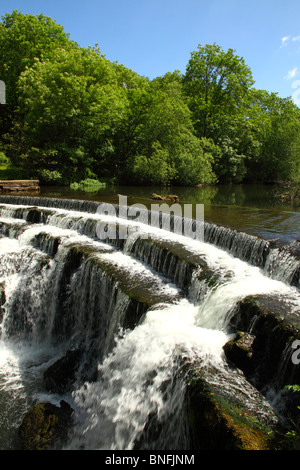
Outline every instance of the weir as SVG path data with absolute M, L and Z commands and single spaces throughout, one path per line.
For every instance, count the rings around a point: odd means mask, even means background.
M 18 398 L 8 405 L 18 409 L 17 417 L 3 433 L 2 449 L 20 446 L 15 430 L 26 410 L 42 396 L 55 403 L 63 397 L 74 409 L 74 422 L 63 448 L 70 449 L 200 449 L 208 446 L 209 426 L 204 421 L 205 409 L 215 413 L 217 408 L 208 400 L 207 395 L 217 397 L 219 405 L 234 400 L 235 407 L 254 417 L 264 426 L 282 426 L 286 420 L 268 398 L 279 394 L 292 377 L 295 384 L 300 377 L 297 365 L 292 363 L 292 342 L 298 338 L 297 317 L 300 311 L 299 276 L 300 269 L 299 248 L 295 242 L 285 246 L 204 222 L 202 240 L 180 234 L 178 228 L 184 222 L 171 215 L 170 229 L 166 230 L 161 217 L 159 227 L 149 225 L 150 211 L 142 211 L 138 217 L 124 217 L 126 208 L 99 202 L 19 196 L 0 196 L 0 289 L 1 349 L 5 358 L 0 364 L 0 383 L 4 401 L 13 388 Z M 242 324 L 240 302 L 258 296 L 267 297 L 284 306 L 277 315 L 292 325 L 280 352 L 276 351 L 277 368 L 264 384 L 254 380 L 255 373 L 241 372 L 224 353 L 224 345 L 235 338 Z M 72 357 L 69 352 L 77 352 L 72 374 L 63 370 L 64 380 L 56 384 L 53 369 L 59 377 L 60 360 Z M 248 309 L 244 329 L 250 333 L 260 314 Z M 278 381 L 278 369 L 285 380 Z M 282 327 L 279 319 L 276 325 L 277 331 Z M 185 221 L 192 227 L 196 220 Z M 271 345 L 267 331 L 264 337 Z M 272 358 L 272 349 L 267 354 Z
M 300 284 L 299 249 L 299 242 L 292 242 L 289 244 L 285 244 L 278 240 L 267 240 L 242 232 L 203 221 L 203 241 L 219 247 L 227 251 L 240 259 L 244 260 L 253 265 L 265 269 L 268 275 L 276 279 L 282 279 L 299 288 Z M 0 204 L 7 202 L 13 205 L 25 206 L 17 217 L 22 217 L 22 211 L 26 210 L 26 206 L 49 208 L 53 208 L 81 213 L 87 213 L 94 215 L 104 213 L 110 214 L 112 218 L 119 217 L 120 209 L 118 205 L 85 200 L 64 199 L 18 196 L 5 196 L 0 196 Z M 148 234 L 151 220 L 151 210 L 141 209 L 138 213 L 138 217 L 135 216 L 136 211 L 133 211 L 133 215 L 127 217 L 128 220 L 137 218 L 147 225 L 147 232 Z M 87 222 L 85 217 L 84 219 L 90 228 L 88 235 L 96 236 L 92 231 L 97 229 L 98 219 L 95 223 L 90 218 Z M 190 219 L 186 223 L 191 226 L 191 233 L 195 233 L 196 220 Z M 175 218 L 170 213 L 171 227 L 175 225 L 171 221 Z M 126 208 L 122 207 L 121 212 L 126 214 Z M 162 228 L 162 220 L 161 218 L 159 228 Z M 118 223 L 122 223 L 122 219 L 118 219 Z M 87 230 L 82 227 L 81 230 Z

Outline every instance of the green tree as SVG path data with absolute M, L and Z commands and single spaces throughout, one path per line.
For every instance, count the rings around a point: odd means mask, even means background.
M 143 135 L 143 127 L 147 119 L 147 111 L 151 103 L 150 87 L 148 79 L 140 76 L 130 69 L 118 64 L 114 64 L 116 73 L 117 83 L 123 90 L 125 98 L 124 107 L 124 112 L 122 116 L 115 127 L 108 130 L 108 140 L 110 143 L 110 157 L 109 159 L 110 167 L 114 172 L 114 176 L 126 183 L 132 179 L 132 173 L 134 157 L 144 151 L 141 142 Z M 103 159 L 98 159 L 99 166 L 99 170 L 105 166 L 105 160 L 107 163 L 107 152 L 104 152 Z
M 199 45 L 197 51 L 192 52 L 184 76 L 177 69 L 151 81 L 122 65 L 108 61 L 97 47 L 82 48 L 70 40 L 63 27 L 44 15 L 27 15 L 14 11 L 3 16 L 0 25 L 0 79 L 6 83 L 7 104 L 0 107 L 0 148 L 15 166 L 24 168 L 29 176 L 34 175 L 51 182 L 73 182 L 96 177 L 116 177 L 123 183 L 192 185 L 202 183 L 255 181 L 300 180 L 300 111 L 290 98 L 282 99 L 275 94 L 253 88 L 252 73 L 244 61 L 232 48 L 225 52 L 216 44 L 203 46 Z
M 169 152 L 166 148 L 162 148 L 159 142 L 154 142 L 152 146 L 152 150 L 151 155 L 147 157 L 143 155 L 138 155 L 134 160 L 133 172 L 140 184 L 167 185 L 172 181 L 176 173 L 176 169 L 170 164 L 170 157 Z
M 36 59 L 45 59 L 51 57 L 57 47 L 64 48 L 77 47 L 77 45 L 69 40 L 69 35 L 65 33 L 63 27 L 50 18 L 40 14 L 35 16 L 28 14 L 25 15 L 17 11 L 3 15 L 0 25 L 0 78 L 5 82 L 6 90 L 7 102 L 5 106 L 0 106 L 1 120 L 1 126 L 0 131 L 1 135 L 9 130 L 14 117 L 15 110 L 18 104 L 18 93 L 17 82 L 22 72 L 33 65 Z
M 182 79 L 177 71 L 173 74 L 169 73 L 152 81 L 139 97 L 138 106 L 139 113 L 133 113 L 131 117 L 139 115 L 139 121 L 135 128 L 135 145 L 130 159 L 128 168 L 130 172 L 137 180 L 150 183 L 154 182 L 153 172 L 155 167 L 155 181 L 166 184 L 174 183 L 181 184 L 195 184 L 203 182 L 211 182 L 215 180 L 211 165 L 212 159 L 208 152 L 204 152 L 200 140 L 195 136 L 191 116 L 191 112 L 186 103 L 182 88 Z M 161 161 L 161 172 L 159 172 L 159 157 Z
M 297 180 L 300 175 L 300 111 L 290 98 L 281 98 L 275 93 L 269 93 L 264 90 L 257 90 L 253 89 L 252 104 L 249 114 L 249 122 L 253 128 L 253 137 L 258 144 L 256 150 L 246 162 L 248 178 L 253 181 L 266 181 Z
M 214 143 L 219 146 L 222 151 L 222 157 L 214 164 L 214 170 L 221 181 L 239 181 L 243 178 L 245 171 L 243 147 L 245 140 L 247 109 L 249 90 L 253 83 L 251 71 L 242 58 L 236 55 L 234 50 L 230 49 L 225 53 L 220 46 L 214 44 L 203 46 L 199 45 L 197 51 L 192 52 L 183 79 L 184 89 L 188 99 L 189 107 L 192 112 L 194 126 L 198 137 L 203 137 L 213 139 Z
M 40 169 L 60 172 L 65 181 L 77 181 L 93 175 L 99 155 L 99 150 L 109 146 L 106 137 L 107 130 L 116 127 L 122 116 L 124 108 L 124 89 L 118 86 L 114 68 L 110 62 L 102 56 L 99 50 L 90 48 L 82 49 L 77 48 L 69 50 L 57 49 L 55 59 L 41 61 L 37 59 L 32 67 L 27 69 L 22 73 L 18 82 L 19 102 L 18 118 L 15 123 L 7 149 L 8 155 L 14 163 L 19 164 L 36 172 Z

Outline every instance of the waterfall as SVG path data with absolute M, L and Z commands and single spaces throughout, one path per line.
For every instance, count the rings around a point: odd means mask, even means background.
M 177 375 L 181 356 L 189 362 L 200 360 L 202 369 L 217 371 L 210 380 L 224 389 L 247 389 L 250 407 L 255 408 L 258 397 L 245 379 L 227 368 L 223 347 L 232 336 L 229 326 L 232 313 L 238 301 L 250 295 L 265 294 L 281 297 L 294 312 L 300 310 L 300 298 L 298 286 L 299 262 L 294 250 L 276 246 L 271 242 L 205 223 L 203 239 L 196 239 L 180 233 L 181 220 L 174 218 L 168 229 L 163 219 L 155 226 L 148 225 L 150 212 L 142 210 L 139 218 L 124 217 L 124 208 L 88 201 L 0 196 L 0 283 L 5 293 L 1 331 L 0 393 L 8 397 L 11 387 L 19 391 L 18 400 L 21 408 L 46 395 L 52 402 L 62 397 L 47 394 L 43 388 L 43 371 L 69 350 L 80 350 L 84 352 L 73 389 L 64 396 L 71 404 L 77 415 L 65 449 L 113 449 L 156 448 L 172 449 L 189 448 L 188 426 L 181 411 L 184 407 L 184 380 Z M 148 431 L 155 422 L 159 423 L 162 431 L 159 437 Z M 189 220 L 190 228 L 195 221 Z
M 145 321 L 120 339 L 112 352 L 99 366 L 100 379 L 75 393 L 75 402 L 82 414 L 80 422 L 71 443 L 71 447 L 84 445 L 88 449 L 100 448 L 105 449 L 132 449 L 136 439 L 142 431 L 149 414 L 156 412 L 159 419 L 169 415 L 173 410 L 180 409 L 182 397 L 181 393 L 173 394 L 171 388 L 172 376 L 176 364 L 173 352 L 182 347 L 190 349 L 184 353 L 192 355 L 202 354 L 206 356 L 207 363 L 221 364 L 222 346 L 226 340 L 226 334 L 215 330 L 204 330 L 195 325 L 195 306 L 184 300 L 177 305 L 148 311 Z M 166 384 L 167 389 L 162 392 L 161 388 L 162 384 Z

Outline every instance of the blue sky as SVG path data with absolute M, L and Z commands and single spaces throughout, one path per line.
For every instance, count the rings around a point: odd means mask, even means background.
M 239 56 L 243 57 L 247 65 L 251 68 L 256 88 L 276 92 L 283 97 L 291 96 L 300 106 L 300 0 L 80 0 L 0 0 L 0 15 L 17 10 L 23 13 L 37 14 L 42 13 L 55 19 L 80 46 L 94 46 L 97 42 L 100 49 L 109 60 L 116 61 L 151 79 L 176 69 L 184 73 L 191 52 L 197 49 L 198 44 L 204 45 L 216 43 L 224 49 L 233 48 Z

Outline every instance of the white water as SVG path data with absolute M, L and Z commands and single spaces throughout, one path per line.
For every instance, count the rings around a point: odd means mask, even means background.
M 210 267 L 220 275 L 220 281 L 215 287 L 202 291 L 200 306 L 195 294 L 199 288 L 196 281 L 191 286 L 189 298 L 184 298 L 173 304 L 167 303 L 151 308 L 142 322 L 131 331 L 126 331 L 116 339 L 116 345 L 113 350 L 99 365 L 99 380 L 85 385 L 68 398 L 75 410 L 77 422 L 67 449 L 131 449 L 142 431 L 150 413 L 155 411 L 160 419 L 180 407 L 183 394 L 170 388 L 163 390 L 161 384 L 171 384 L 178 351 L 182 352 L 190 358 L 201 358 L 204 365 L 212 364 L 223 371 L 223 346 L 230 337 L 227 332 L 227 314 L 237 301 L 250 294 L 277 294 L 283 296 L 293 309 L 300 311 L 299 291 L 283 282 L 268 278 L 262 270 L 236 258 L 212 245 L 154 228 L 151 233 L 154 238 L 182 243 L 190 252 L 202 256 Z M 67 228 L 71 218 L 79 221 L 75 227 L 80 231 L 81 221 L 88 217 L 109 222 L 116 220 L 108 216 L 78 213 L 57 209 L 58 216 L 50 216 L 50 222 L 62 226 L 38 225 L 29 228 L 16 239 L 0 238 L 0 282 L 5 282 L 7 298 L 6 315 L 9 315 L 10 300 L 34 270 L 40 252 L 29 245 L 36 235 L 42 232 L 61 237 L 61 245 L 55 261 L 51 260 L 49 269 L 32 281 L 31 298 L 33 304 L 32 321 L 41 310 L 41 294 L 47 287 L 57 266 L 69 245 L 74 243 L 97 247 L 102 250 L 99 257 L 124 269 L 128 276 L 133 275 L 151 282 L 156 292 L 168 292 L 171 298 L 175 298 L 180 290 L 150 268 L 130 257 L 130 243 L 137 234 L 149 233 L 150 228 L 135 222 L 127 222 L 135 232 L 127 242 L 123 253 L 112 249 L 104 243 L 95 240 Z M 0 346 L 0 365 L 1 391 L 17 395 L 24 409 L 28 398 L 28 362 L 35 382 L 40 380 L 42 371 L 50 361 L 51 344 L 42 349 L 40 345 L 12 346 L 3 337 Z M 29 387 L 30 402 L 41 393 L 40 388 L 36 391 Z M 27 263 L 20 272 L 15 268 L 21 261 Z M 15 219 L 5 218 L 0 221 L 16 223 Z M 57 397 L 48 397 L 49 400 L 57 401 Z M 22 356 L 31 358 L 21 361 Z
M 181 395 L 175 397 L 171 395 L 164 401 L 161 385 L 172 379 L 174 364 L 174 352 L 183 350 L 185 354 L 191 357 L 201 357 L 207 364 L 211 363 L 222 368 L 222 347 L 228 339 L 227 335 L 219 331 L 200 328 L 195 323 L 197 308 L 185 300 L 176 305 L 149 311 L 144 322 L 133 330 L 126 333 L 118 342 L 114 350 L 99 366 L 100 380 L 86 386 L 74 394 L 75 403 L 81 420 L 75 430 L 75 435 L 70 443 L 69 448 L 101 449 L 131 449 L 136 439 L 144 428 L 148 415 L 152 412 L 156 412 L 159 419 L 171 412 L 175 408 L 180 406 Z
M 182 350 L 191 359 L 201 357 L 204 366 L 213 365 L 223 372 L 223 345 L 231 338 L 226 331 L 226 314 L 239 300 L 248 295 L 270 293 L 288 296 L 292 306 L 300 312 L 300 302 L 297 290 L 281 282 L 267 278 L 260 269 L 251 266 L 213 247 L 198 243 L 198 248 L 204 252 L 210 265 L 224 274 L 230 272 L 231 276 L 227 282 L 215 289 L 209 290 L 200 306 L 185 300 L 176 305 L 148 312 L 143 324 L 130 331 L 120 340 L 112 353 L 99 367 L 101 379 L 97 382 L 84 387 L 73 396 L 81 419 L 71 442 L 69 448 L 102 449 L 131 449 L 142 430 L 150 412 L 156 412 L 160 419 L 175 409 L 180 409 L 182 394 L 171 394 L 165 402 L 160 388 L 162 384 L 171 379 L 174 366 L 174 352 Z M 156 374 L 154 382 L 148 383 L 149 377 L 154 370 Z

